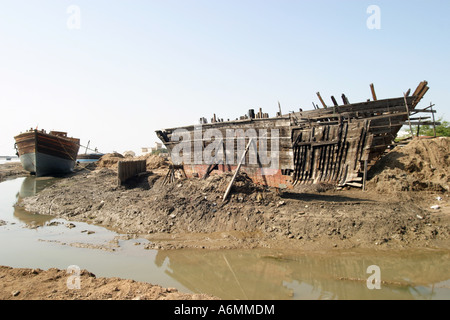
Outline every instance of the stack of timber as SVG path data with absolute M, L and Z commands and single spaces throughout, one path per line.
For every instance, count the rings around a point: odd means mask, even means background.
M 410 89 L 400 97 L 379 100 L 371 83 L 372 100 L 358 103 L 350 103 L 347 97 L 342 93 L 342 104 L 339 105 L 335 98 L 331 97 L 333 105 L 328 107 L 318 91 L 318 96 L 323 108 L 313 103 L 314 110 L 294 112 L 282 115 L 281 108 L 276 117 L 271 118 L 260 110 L 256 115 L 253 109 L 249 110 L 248 114 L 235 121 L 213 121 L 209 124 L 202 120 L 200 126 L 194 125 L 156 131 L 157 137 L 162 141 L 173 157 L 173 152 L 179 153 L 180 140 L 192 142 L 187 153 L 185 147 L 177 157 L 183 159 L 182 166 L 187 177 L 202 177 L 211 173 L 211 164 L 200 161 L 205 152 L 213 150 L 212 154 L 215 158 L 214 171 L 235 171 L 238 166 L 237 161 L 244 150 L 245 146 L 251 138 L 256 138 L 255 149 L 265 143 L 266 157 L 273 160 L 277 156 L 277 168 L 273 167 L 274 162 L 260 161 L 260 153 L 256 152 L 257 161 L 251 161 L 256 154 L 249 152 L 240 170 L 244 172 L 256 183 L 278 188 L 290 188 L 299 184 L 325 183 L 343 186 L 364 187 L 367 170 L 374 165 L 392 144 L 402 126 L 406 124 L 413 125 L 411 116 L 421 112 L 432 113 L 434 122 L 434 112 L 432 106 L 422 109 L 415 109 L 429 88 L 427 81 L 422 81 L 412 95 Z M 220 130 L 221 136 L 220 140 L 212 139 L 211 135 L 205 134 L 210 129 Z M 188 137 L 174 139 L 173 134 L 182 130 Z M 201 151 L 194 147 L 196 143 L 201 146 Z M 234 136 L 229 136 L 229 131 L 234 132 Z M 271 150 L 272 146 L 277 146 L 276 150 Z M 272 133 L 274 128 L 278 134 Z
M 118 164 L 118 186 L 122 185 L 130 178 L 146 172 L 146 160 L 132 160 L 128 161 L 119 161 Z

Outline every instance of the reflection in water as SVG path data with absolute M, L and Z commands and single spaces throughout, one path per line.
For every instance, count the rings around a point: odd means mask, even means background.
M 18 203 L 21 199 L 31 196 L 35 195 L 47 187 L 55 183 L 57 180 L 56 178 L 28 176 L 23 181 L 19 191 L 17 195 L 17 199 Z M 48 215 L 33 214 L 28 212 L 21 207 L 15 206 L 14 211 L 14 217 L 15 217 L 28 226 L 34 227 L 35 226 L 43 226 L 46 222 L 51 220 L 56 217 Z
M 185 291 L 208 293 L 224 299 L 252 299 L 263 300 L 286 299 L 450 299 L 450 251 L 424 250 L 398 251 L 335 251 L 324 253 L 281 252 L 267 249 L 231 250 L 146 250 L 129 240 L 114 241 L 116 234 L 100 227 L 76 222 L 77 227 L 72 229 L 66 228 L 62 219 L 59 226 L 48 226 L 47 222 L 55 217 L 30 214 L 17 207 L 13 211 L 12 205 L 21 198 L 33 195 L 57 181 L 56 179 L 29 177 L 0 183 L 0 219 L 9 222 L 0 228 L 0 264 L 19 267 L 62 268 L 75 264 L 100 276 L 114 276 L 157 284 L 167 287 L 176 287 Z M 369 290 L 365 282 L 369 276 L 366 272 L 370 265 L 380 266 L 382 283 L 381 290 Z M 30 226 L 44 225 L 32 231 L 22 227 L 22 223 L 15 224 L 17 219 Z M 94 244 L 96 249 L 66 245 L 65 244 Z M 116 251 L 96 250 L 100 248 L 110 248 L 112 243 Z M 95 230 L 91 236 L 82 230 Z
M 36 195 L 38 193 L 47 187 L 51 186 L 52 185 L 58 181 L 58 179 L 57 178 L 49 177 L 42 177 L 28 176 L 23 180 L 19 193 L 19 198 L 23 198 Z
M 449 253 L 435 251 L 416 253 L 398 252 L 394 254 L 386 252 L 380 253 L 374 252 L 357 254 L 353 253 L 310 254 L 274 255 L 265 250 L 198 251 L 190 250 L 180 250 L 176 251 L 159 251 L 154 262 L 160 267 L 168 259 L 166 273 L 194 292 L 206 292 L 227 299 L 393 299 L 432 299 L 443 294 L 449 296 Z M 380 266 L 382 286 L 381 290 L 369 290 L 366 284 L 367 278 L 371 275 L 366 273 L 367 267 L 374 264 Z M 444 293 L 438 292 L 444 287 Z

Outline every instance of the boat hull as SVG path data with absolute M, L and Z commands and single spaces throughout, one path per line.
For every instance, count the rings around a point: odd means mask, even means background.
M 95 162 L 99 160 L 104 154 L 100 153 L 93 153 L 91 154 L 79 154 L 77 157 L 77 162 L 83 162 L 81 163 L 90 162 Z
M 20 160 L 24 169 L 37 176 L 60 175 L 72 172 L 76 163 L 76 159 L 79 148 L 79 139 L 73 138 L 68 138 L 64 132 L 53 132 L 47 133 L 44 131 L 32 130 L 15 137 L 17 152 Z
M 428 89 L 426 80 L 420 84 L 413 95 L 387 99 L 368 101 L 350 104 L 346 98 L 343 104 L 306 111 L 300 110 L 283 116 L 280 111 L 276 117 L 270 118 L 260 110 L 256 116 L 252 108 L 246 116 L 230 121 L 212 119 L 210 124 L 202 117 L 200 124 L 155 131 L 158 137 L 168 150 L 174 164 L 181 165 L 187 177 L 205 177 L 211 174 L 239 169 L 247 174 L 255 183 L 278 188 L 291 188 L 300 184 L 330 184 L 338 186 L 354 186 L 363 187 L 367 177 L 367 172 L 382 156 L 392 144 L 402 126 L 410 121 L 410 115 L 418 112 L 415 107 Z M 251 142 L 252 146 L 240 161 L 246 145 Z M 251 162 L 251 150 L 255 156 Z
M 69 173 L 73 171 L 75 165 L 75 161 L 62 158 L 42 153 L 28 153 L 23 155 L 19 158 L 22 164 L 23 168 L 38 177 L 42 176 L 55 175 L 65 174 Z

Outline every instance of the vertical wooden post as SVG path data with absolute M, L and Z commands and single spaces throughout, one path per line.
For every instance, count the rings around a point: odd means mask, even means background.
M 409 108 L 406 97 L 406 93 L 404 93 L 404 100 L 405 104 L 408 117 L 408 121 L 410 129 L 411 134 L 411 138 L 413 138 L 413 134 L 412 127 L 410 119 L 410 115 Z
M 432 114 L 433 126 L 434 138 L 436 138 L 436 129 L 435 118 L 433 110 L 433 106 L 430 102 L 430 109 Z
M 421 118 L 422 117 L 419 117 L 418 126 L 416 134 L 416 137 L 419 137 L 420 132 Z
M 366 191 L 366 186 L 367 174 L 368 164 L 368 160 L 364 160 L 364 170 L 363 181 L 363 185 L 362 187 L 363 191 Z

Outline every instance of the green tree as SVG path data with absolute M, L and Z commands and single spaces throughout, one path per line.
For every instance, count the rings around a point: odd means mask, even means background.
M 161 149 L 160 149 L 152 151 L 152 155 L 158 155 L 162 153 L 164 153 L 164 154 L 168 153 L 168 150 L 164 148 L 163 148 Z
M 436 136 L 450 137 L 450 122 L 443 120 L 443 118 L 440 118 L 436 121 L 441 124 L 437 125 L 436 126 Z M 434 136 L 434 130 L 432 125 L 420 125 L 419 135 L 428 136 Z M 413 126 L 413 132 L 415 136 L 417 134 L 418 126 Z
M 450 137 L 450 122 L 445 120 L 441 116 L 436 122 L 441 124 L 436 125 L 436 136 Z M 426 136 L 434 136 L 434 131 L 432 125 L 420 125 L 419 135 Z M 406 125 L 399 133 L 397 138 L 394 140 L 398 141 L 407 138 L 411 136 L 411 132 L 409 126 Z M 413 137 L 417 135 L 418 126 L 412 126 Z

